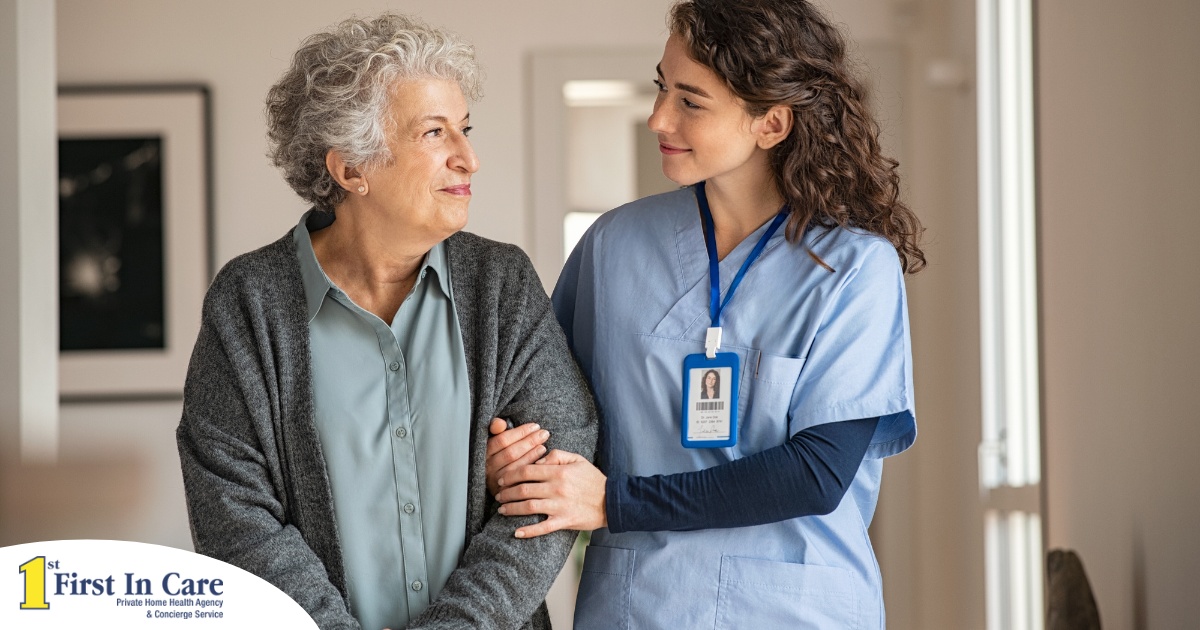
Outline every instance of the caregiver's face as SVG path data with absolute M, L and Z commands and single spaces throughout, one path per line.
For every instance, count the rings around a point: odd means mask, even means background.
M 679 185 L 689 185 L 759 167 L 751 159 L 758 150 L 758 137 L 753 133 L 756 120 L 746 112 L 744 102 L 731 91 L 715 72 L 688 56 L 683 40 L 676 34 L 668 38 L 658 69 L 658 94 L 647 126 L 657 134 L 664 175 Z

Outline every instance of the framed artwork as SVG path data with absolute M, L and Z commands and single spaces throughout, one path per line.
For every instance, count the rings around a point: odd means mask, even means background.
M 190 353 L 198 332 L 203 296 L 212 275 L 211 229 L 210 102 L 208 89 L 201 85 L 131 85 L 127 86 L 64 86 L 58 93 L 60 366 L 60 394 L 63 401 L 180 397 Z

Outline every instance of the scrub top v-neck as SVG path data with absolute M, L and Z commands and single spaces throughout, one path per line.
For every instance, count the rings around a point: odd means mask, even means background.
M 602 461 L 607 472 L 643 476 L 702 470 L 779 445 L 804 428 L 830 422 L 880 417 L 865 459 L 843 501 L 833 513 L 750 527 L 679 532 L 595 532 L 586 559 L 576 612 L 577 629 L 607 627 L 666 628 L 693 627 L 884 627 L 880 577 L 866 532 L 875 508 L 883 457 L 904 451 L 915 439 L 910 348 L 902 272 L 894 248 L 881 237 L 839 228 L 813 228 L 797 243 L 789 243 L 781 230 L 769 238 L 722 317 L 722 351 L 737 353 L 741 365 L 737 444 L 729 448 L 689 449 L 680 446 L 681 361 L 687 354 L 702 353 L 710 316 L 709 261 L 694 189 L 687 188 L 637 201 L 602 216 L 579 243 L 563 271 L 554 295 L 555 310 L 595 394 L 605 422 Z M 767 228 L 766 224 L 734 248 L 719 264 L 722 295 Z M 815 264 L 809 250 L 834 270 Z

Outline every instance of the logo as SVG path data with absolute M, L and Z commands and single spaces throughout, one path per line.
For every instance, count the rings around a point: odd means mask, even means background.
M 232 565 L 182 550 L 139 543 L 112 541 L 54 541 L 0 548 L 0 628 L 46 628 L 109 627 L 132 628 L 161 625 L 163 620 L 192 620 L 223 628 L 256 628 L 269 627 L 316 628 L 315 624 L 295 602 L 269 583 Z
M 25 575 L 25 598 L 19 607 L 23 610 L 47 610 L 50 606 L 46 600 L 45 579 L 47 564 L 44 556 L 39 556 L 23 564 L 19 568 L 21 573 Z M 53 569 L 55 563 L 51 563 Z

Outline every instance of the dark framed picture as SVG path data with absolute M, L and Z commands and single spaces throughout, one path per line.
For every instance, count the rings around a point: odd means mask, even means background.
M 60 393 L 63 400 L 127 398 L 167 398 L 181 395 L 190 350 L 196 338 L 204 292 L 211 277 L 211 239 L 210 108 L 208 88 L 200 85 L 138 85 L 130 86 L 62 86 L 58 94 L 60 366 Z

